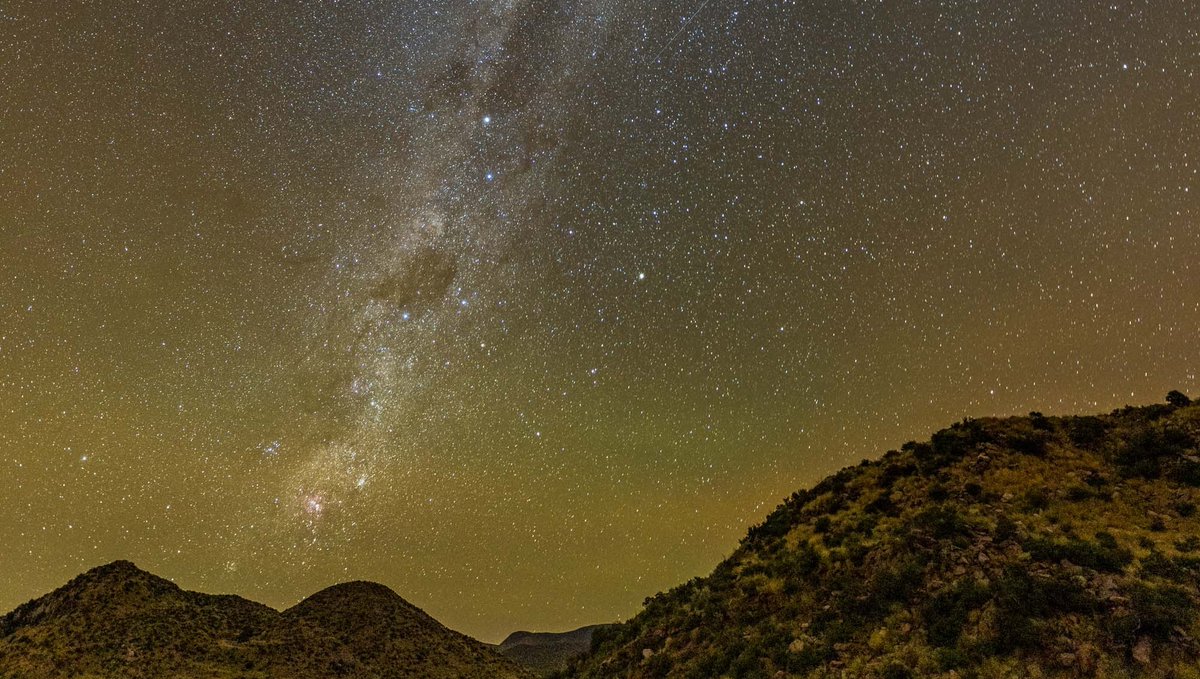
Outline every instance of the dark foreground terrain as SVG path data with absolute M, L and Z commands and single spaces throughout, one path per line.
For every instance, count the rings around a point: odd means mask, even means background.
M 873 461 L 836 473 L 809 490 L 797 492 L 755 528 L 713 573 L 648 599 L 644 610 L 629 622 L 597 632 L 594 650 L 562 675 L 574 677 L 1041 677 L 1199 677 L 1200 477 L 1200 408 L 1173 391 L 1168 404 L 1118 410 L 1105 416 L 992 418 L 967 420 Z
M 186 591 L 123 560 L 88 571 L 54 592 L 19 607 L 0 619 L 0 677 L 15 679 L 74 677 L 216 678 L 220 677 L 297 679 L 337 677 L 385 678 L 526 677 L 529 673 L 481 643 L 450 630 L 382 585 L 368 582 L 350 582 L 324 589 L 283 612 L 234 596 L 216 596 Z
M 495 648 L 450 631 L 382 585 L 358 582 L 331 587 L 282 612 L 236 597 L 189 593 L 124 561 L 102 566 L 0 618 L 0 677 L 39 679 L 45 677 L 522 677 L 555 672 L 558 677 L 879 677 L 1139 677 L 1200 679 L 1200 589 L 1200 407 L 1174 391 L 1166 404 L 1125 408 L 1103 416 L 987 418 L 963 422 L 827 478 L 812 488 L 795 493 L 756 527 L 713 573 L 648 599 L 644 610 L 628 622 L 555 634 L 516 633 Z

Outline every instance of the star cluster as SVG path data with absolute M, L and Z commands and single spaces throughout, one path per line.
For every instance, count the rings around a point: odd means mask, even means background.
M 742 0 L 696 2 L 483 0 L 274 3 L 115 2 L 9 3 L 0 20 L 0 466 L 1 608 L 6 610 L 94 564 L 122 557 L 195 589 L 234 592 L 282 607 L 323 585 L 349 578 L 379 580 L 454 628 L 494 641 L 516 628 L 563 629 L 631 615 L 645 596 L 709 570 L 782 496 L 833 471 L 967 415 L 1104 410 L 1197 388 L 1200 237 L 1200 18 L 1189 2 L 1017 3 Z

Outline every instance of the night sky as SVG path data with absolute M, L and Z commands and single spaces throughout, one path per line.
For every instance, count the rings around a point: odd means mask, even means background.
M 1200 387 L 1200 10 L 1189 0 L 1143 2 L 478 0 L 366 2 L 15 1 L 0 5 L 0 611 L 50 590 L 86 568 L 122 557 L 191 589 L 240 594 L 281 608 L 337 580 L 379 580 L 453 628 L 494 642 L 516 628 L 560 629 L 631 616 L 647 596 L 710 570 L 787 493 L 968 415 L 1095 412 Z

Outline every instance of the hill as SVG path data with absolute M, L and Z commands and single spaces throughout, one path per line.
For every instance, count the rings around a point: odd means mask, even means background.
M 565 668 L 570 660 L 585 653 L 590 649 L 595 631 L 608 625 L 592 625 L 562 633 L 520 631 L 512 633 L 497 646 L 497 650 L 503 655 L 526 667 L 545 675 Z
M 964 421 L 876 460 L 837 472 L 810 489 L 795 493 L 755 528 L 713 573 L 646 600 L 645 610 L 629 621 L 597 632 L 593 652 L 574 662 L 568 674 L 575 677 L 1023 677 L 1200 677 L 1197 613 L 1200 547 L 1200 408 L 1175 391 L 1165 405 L 1122 409 L 1103 416 L 989 418 Z
M 366 679 L 527 677 L 528 673 L 479 642 L 450 630 L 382 585 L 359 581 L 324 589 L 282 613 L 239 597 L 189 592 L 124 560 L 90 570 L 51 593 L 21 606 L 0 619 L 0 678 L 31 679 L 68 676 L 212 678 L 227 677 L 296 679 L 338 677 Z

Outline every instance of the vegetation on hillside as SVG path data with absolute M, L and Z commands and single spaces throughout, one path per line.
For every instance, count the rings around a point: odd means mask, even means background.
M 342 677 L 358 679 L 523 678 L 532 675 L 481 643 L 446 628 L 381 584 L 356 582 L 329 587 L 282 613 L 236 596 L 214 596 L 184 590 L 121 560 L 86 572 L 52 593 L 21 606 L 0 619 L 0 679 L 105 678 L 304 679 Z
M 562 675 L 580 677 L 965 677 L 1200 677 L 1197 609 L 1200 543 L 1200 408 L 1179 392 L 1170 393 L 1167 404 L 1124 408 L 1103 416 L 986 418 L 966 420 L 869 462 L 841 470 L 810 489 L 795 493 L 748 534 L 734 553 L 711 573 L 651 598 L 635 619 L 597 632 L 592 651 Z

